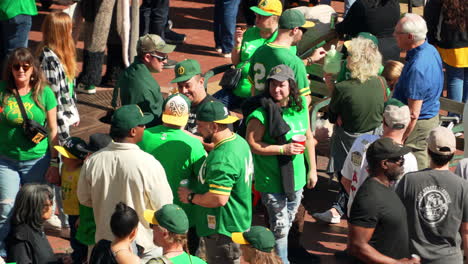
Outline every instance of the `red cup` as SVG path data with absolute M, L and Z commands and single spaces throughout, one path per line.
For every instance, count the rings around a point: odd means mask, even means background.
M 307 137 L 304 135 L 294 135 L 292 138 L 292 142 L 295 143 L 301 144 L 301 145 L 305 146 L 306 141 Z M 304 151 L 300 152 L 303 153 L 303 152 Z

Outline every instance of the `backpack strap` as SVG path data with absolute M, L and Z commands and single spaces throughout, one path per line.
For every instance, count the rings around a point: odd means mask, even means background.
M 149 261 L 145 263 L 147 264 L 173 264 L 173 262 L 168 258 L 164 256 L 161 257 L 153 258 L 149 260 Z

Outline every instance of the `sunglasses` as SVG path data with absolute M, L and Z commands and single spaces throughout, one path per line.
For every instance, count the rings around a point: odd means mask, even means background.
M 299 31 L 300 29 L 304 35 L 305 34 L 307 30 L 307 28 L 301 27 L 299 27 Z
M 15 64 L 12 66 L 15 71 L 18 71 L 22 68 L 24 71 L 28 71 L 31 67 L 31 65 L 29 64 Z
M 149 226 L 152 230 L 153 229 L 155 225 L 150 223 Z
M 167 55 L 163 57 L 158 55 L 152 54 L 149 55 L 152 57 L 158 59 L 158 61 L 162 62 L 168 59 L 168 55 Z
M 400 166 L 404 164 L 404 156 L 398 156 L 400 157 L 392 158 L 387 159 L 387 161 L 400 165 Z

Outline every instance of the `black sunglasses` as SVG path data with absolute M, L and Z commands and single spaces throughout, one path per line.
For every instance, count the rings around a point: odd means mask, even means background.
M 162 62 L 168 59 L 168 55 L 167 55 L 163 57 L 158 55 L 152 54 L 149 55 L 152 56 L 154 58 L 158 59 L 158 61 Z
M 150 223 L 149 226 L 152 230 L 153 229 L 155 225 Z
M 399 164 L 400 166 L 404 164 L 404 156 L 398 156 L 400 157 L 390 158 L 386 160 L 390 162 L 392 163 Z
M 29 64 L 15 64 L 12 66 L 14 70 L 18 71 L 22 68 L 24 71 L 28 71 L 31 67 L 31 65 Z
M 304 35 L 305 34 L 307 30 L 307 28 L 301 27 L 299 27 L 299 31 L 300 29 Z

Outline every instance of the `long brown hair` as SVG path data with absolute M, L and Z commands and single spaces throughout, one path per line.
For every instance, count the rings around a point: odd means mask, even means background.
M 34 56 L 31 50 L 27 48 L 17 48 L 11 52 L 8 58 L 6 66 L 3 73 L 3 79 L 7 81 L 7 88 L 3 95 L 3 104 L 5 105 L 9 97 L 9 96 L 13 96 L 13 91 L 16 90 L 16 84 L 15 79 L 13 73 L 13 65 L 18 64 L 29 64 L 33 68 L 29 84 L 31 88 L 32 97 L 37 106 L 44 110 L 44 106 L 40 103 L 40 99 L 42 95 L 44 88 L 46 84 L 45 78 L 41 69 L 38 60 Z
M 77 71 L 76 60 L 76 51 L 75 44 L 72 37 L 72 22 L 70 16 L 63 12 L 53 12 L 46 16 L 42 24 L 41 30 L 43 34 L 43 41 L 38 45 L 37 53 L 41 53 L 44 47 L 47 47 L 53 51 L 59 58 L 64 68 L 65 73 L 69 80 L 74 80 Z
M 243 253 L 244 259 L 250 263 L 251 264 L 281 264 L 283 263 L 279 256 L 276 254 L 274 250 L 268 253 L 269 252 L 264 252 L 252 247 L 249 245 L 241 245 L 242 250 L 243 248 Z
M 468 24 L 468 5 L 466 4 L 466 0 L 442 0 L 442 12 L 444 16 L 445 23 L 451 27 L 457 29 L 462 32 L 466 32 Z

